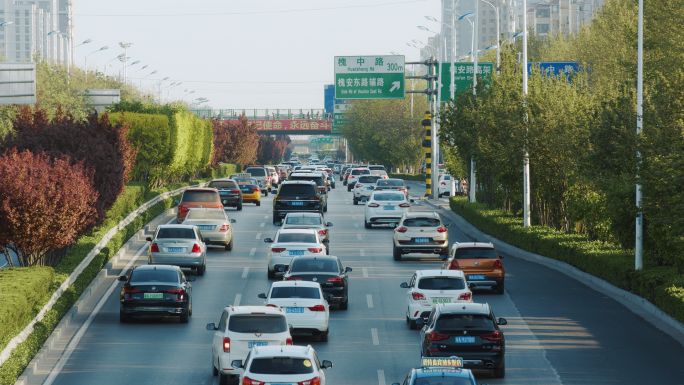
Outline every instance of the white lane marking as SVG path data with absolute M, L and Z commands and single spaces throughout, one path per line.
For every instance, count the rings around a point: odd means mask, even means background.
M 367 300 L 368 308 L 373 308 L 373 303 L 372 296 L 371 294 L 367 294 Z
M 238 306 L 240 305 L 241 297 L 243 295 L 239 294 L 236 294 L 233 306 Z
M 77 346 L 83 336 L 107 300 L 112 294 L 114 290 L 118 287 L 119 281 L 115 280 L 110 286 L 101 298 L 87 319 L 69 343 L 61 358 L 55 366 L 44 384 L 51 385 L 60 373 L 70 356 Z M 148 247 L 146 242 L 136 253 L 121 271 L 125 273 Z
M 378 337 L 377 330 L 376 328 L 371 328 L 372 339 L 373 345 L 379 345 L 379 341 Z
M 260 226 L 260 227 L 264 228 L 262 227 L 265 227 L 265 223 L 261 223 Z
M 269 217 L 270 216 L 266 215 L 265 214 L 264 219 L 268 219 Z
M 356 216 L 352 216 L 352 219 L 357 219 Z
M 257 239 L 257 240 L 261 238 L 261 233 L 259 233 L 257 234 L 255 239 Z
M 354 226 L 355 228 L 359 228 L 359 227 L 358 223 L 355 223 Z
M 360 252 L 360 256 L 362 256 L 362 257 L 366 256 L 365 251 L 364 249 L 360 249 L 359 252 Z
M 171 218 L 168 222 L 167 220 L 166 224 L 170 224 L 172 222 L 176 221 L 176 217 Z
M 249 267 L 245 267 L 242 274 L 242 278 L 245 279 L 247 278 L 249 271 Z
M 363 277 L 366 278 L 368 277 L 368 272 L 367 268 L 364 267 L 363 269 L 362 267 Z
M 385 378 L 384 370 L 377 370 L 378 374 L 379 385 L 386 385 Z
M 362 240 L 361 234 L 357 234 L 357 236 L 358 240 Z
M 272 210 L 269 210 L 268 213 L 271 214 L 272 214 Z
M 351 203 L 347 202 L 344 204 L 348 205 Z
M 256 251 L 256 248 L 252 248 L 249 254 L 250 256 L 254 256 Z

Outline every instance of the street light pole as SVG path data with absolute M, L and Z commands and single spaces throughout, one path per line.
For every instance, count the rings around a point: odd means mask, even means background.
M 644 16 L 643 11 L 643 0 L 639 0 L 638 9 L 638 62 L 637 85 L 637 136 L 640 136 L 643 126 L 643 122 L 642 118 L 643 114 L 643 20 Z M 643 214 L 641 210 L 642 193 L 641 189 L 642 187 L 639 182 L 636 186 L 636 204 L 639 211 L 636 219 L 635 260 L 635 270 L 642 270 L 643 264 L 642 260 L 643 246 Z M 639 177 L 638 173 L 640 164 L 640 152 L 637 152 L 637 181 Z
M 530 209 L 531 203 L 529 167 L 529 155 L 526 148 L 527 135 L 526 135 L 524 147 L 524 157 L 523 164 L 524 168 L 523 173 L 523 194 L 523 224 L 525 228 L 531 227 Z M 523 44 L 522 63 L 523 85 L 523 107 L 526 108 L 526 98 L 528 91 L 528 78 L 527 69 L 528 65 L 527 46 L 527 0 L 523 0 Z M 525 110 L 525 125 L 527 126 L 527 115 Z
M 88 69 L 87 65 L 88 57 L 93 54 L 95 53 L 109 49 L 109 46 L 106 46 L 102 47 L 98 50 L 92 52 L 85 56 L 85 81 L 87 81 Z
M 480 0 L 488 4 L 493 7 L 496 13 L 497 21 L 497 37 L 496 41 L 497 47 L 497 71 L 499 70 L 500 60 L 500 50 L 498 46 L 500 45 L 500 27 L 501 19 L 500 21 L 499 11 L 498 7 L 496 7 L 490 2 L 486 0 Z
M 473 96 L 476 97 L 477 93 L 476 89 L 477 87 L 478 58 L 478 48 L 479 44 L 478 37 L 479 3 L 479 1 L 475 1 L 475 20 L 473 26 L 474 33 L 473 34 L 473 47 L 472 56 L 474 65 L 473 66 Z M 476 200 L 476 182 L 475 163 L 474 156 L 471 156 L 471 178 L 469 189 L 470 187 L 470 202 L 475 204 Z

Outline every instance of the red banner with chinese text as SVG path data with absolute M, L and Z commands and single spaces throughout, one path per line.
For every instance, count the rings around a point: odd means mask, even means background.
M 250 120 L 250 123 L 254 123 L 258 131 L 258 132 L 273 131 L 293 131 L 293 134 L 296 133 L 304 134 L 309 131 L 326 131 L 330 132 L 332 127 L 330 120 L 310 120 L 294 119 L 290 120 L 286 119 L 279 119 L 275 120 L 272 119 L 268 120 Z M 231 122 L 236 123 L 239 121 L 233 119 Z

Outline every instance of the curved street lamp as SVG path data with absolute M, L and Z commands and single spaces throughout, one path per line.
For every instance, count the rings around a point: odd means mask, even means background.
M 109 46 L 104 46 L 97 50 L 90 53 L 85 56 L 85 71 L 86 75 L 85 76 L 87 82 L 87 78 L 88 70 L 87 65 L 88 57 L 93 54 L 99 52 L 109 49 Z

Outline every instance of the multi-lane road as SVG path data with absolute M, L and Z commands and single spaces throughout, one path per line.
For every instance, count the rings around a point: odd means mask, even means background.
M 506 379 L 495 379 L 483 373 L 478 377 L 479 383 L 508 384 L 684 384 L 684 348 L 679 342 L 607 296 L 557 271 L 503 254 L 506 271 L 506 292 L 503 296 L 486 291 L 474 291 L 474 301 L 491 303 L 497 317 L 508 319 L 508 325 L 502 327 L 507 338 Z M 265 238 L 273 236 L 278 228 L 271 223 L 271 197 L 263 197 L 261 207 L 245 204 L 243 211 L 229 211 L 231 218 L 235 219 L 235 250 L 228 252 L 216 247 L 208 252 L 208 271 L 194 283 L 193 314 L 188 324 L 179 324 L 177 319 L 137 321 L 125 324 L 119 324 L 119 286 L 110 294 L 62 367 L 54 372 L 54 384 L 216 384 L 211 369 L 211 345 L 213 333 L 204 329 L 207 323 L 216 322 L 225 305 L 259 305 L 263 302 L 256 295 L 267 291 L 271 283 L 267 278 Z M 331 222 L 331 254 L 340 257 L 345 265 L 353 268 L 350 278 L 350 303 L 347 311 L 331 310 L 330 342 L 318 342 L 311 338 L 295 336 L 295 344 L 312 344 L 321 359 L 333 360 L 334 368 L 326 372 L 327 384 L 381 384 L 402 383 L 407 372 L 419 362 L 418 331 L 410 330 L 405 321 L 405 290 L 398 285 L 409 280 L 414 270 L 440 267 L 441 261 L 411 255 L 396 263 L 392 258 L 392 230 L 387 228 L 364 229 L 363 206 L 352 205 L 352 195 L 341 184 L 330 193 L 326 220 Z M 475 240 L 453 225 L 449 230 L 450 242 Z M 412 196 L 420 196 L 424 192 L 417 183 L 411 189 Z M 424 204 L 416 204 L 413 210 L 433 210 Z M 146 263 L 144 252 L 137 263 Z

